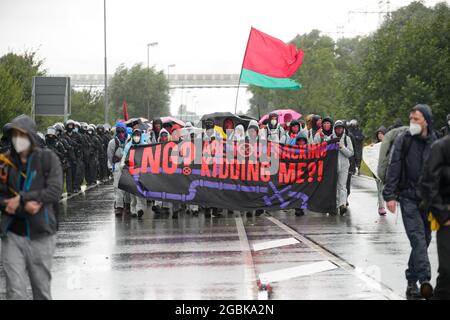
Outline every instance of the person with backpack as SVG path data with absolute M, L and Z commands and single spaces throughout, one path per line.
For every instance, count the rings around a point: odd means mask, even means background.
M 346 187 L 350 165 L 349 158 L 354 155 L 354 151 L 352 142 L 345 132 L 345 125 L 343 121 L 337 120 L 334 125 L 334 132 L 331 139 L 339 138 L 339 145 L 338 166 L 337 175 L 338 173 L 336 204 L 336 211 L 329 213 L 335 216 L 338 212 L 342 216 L 346 215 L 347 208 L 347 187 Z
M 285 131 L 278 121 L 278 114 L 273 112 L 269 114 L 268 121 L 267 125 L 261 130 L 261 134 L 260 138 L 263 140 L 270 141 L 274 143 L 280 143 L 284 144 L 286 139 Z
M 430 152 L 431 145 L 437 139 L 433 129 L 432 112 L 429 106 L 424 104 L 418 104 L 410 110 L 410 128 L 396 138 L 392 149 L 383 193 L 389 212 L 396 213 L 397 200 L 400 204 L 405 230 L 411 245 L 411 253 L 405 274 L 407 281 L 406 295 L 409 300 L 423 297 L 427 298 L 431 296 L 433 290 L 430 283 L 431 275 L 431 269 L 427 251 L 431 240 L 431 232 L 427 214 L 419 209 L 418 185 L 419 179 L 424 170 L 425 165 Z M 420 292 L 416 282 L 420 283 Z
M 56 246 L 57 218 L 58 202 L 63 191 L 62 167 L 60 161 L 55 153 L 47 149 L 41 149 L 37 144 L 37 128 L 35 123 L 29 116 L 21 115 L 13 119 L 6 132 L 7 136 L 11 138 L 12 148 L 6 155 L 9 161 L 5 180 L 0 183 L 7 186 L 7 199 L 0 203 L 1 217 L 1 259 L 6 278 L 6 294 L 8 299 L 27 299 L 27 286 L 28 278 L 31 285 L 33 300 L 46 300 L 51 299 L 51 273 L 52 261 Z
M 111 139 L 108 145 L 107 156 L 108 154 L 108 168 L 113 172 L 115 200 L 114 206 L 115 208 L 115 216 L 121 216 L 125 211 L 125 191 L 118 188 L 120 178 L 121 174 L 120 163 L 122 159 L 125 146 L 128 137 L 127 132 L 127 128 L 125 124 L 121 122 L 117 122 L 116 126 L 115 135 L 113 139 Z
M 419 188 L 422 200 L 419 208 L 425 212 L 431 212 L 431 216 L 432 226 L 434 221 L 434 230 L 437 230 L 436 238 L 439 264 L 436 286 L 432 299 L 441 300 L 441 299 L 450 300 L 450 135 L 448 135 L 432 144 L 430 154 L 425 166 L 425 171 L 421 179 Z

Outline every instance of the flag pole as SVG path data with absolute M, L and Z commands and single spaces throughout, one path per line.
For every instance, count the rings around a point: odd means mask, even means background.
M 251 25 L 251 28 L 247 42 L 246 47 L 242 64 L 239 79 L 235 103 L 235 116 L 237 113 L 237 108 L 239 92 L 240 84 L 242 75 L 242 71 L 245 59 L 247 52 L 249 42 L 251 34 L 253 28 Z

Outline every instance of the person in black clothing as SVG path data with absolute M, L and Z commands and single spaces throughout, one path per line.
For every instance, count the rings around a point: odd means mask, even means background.
M 385 185 L 383 191 L 383 197 L 390 212 L 395 213 L 397 202 L 399 200 L 405 230 L 412 248 L 407 268 L 405 275 L 408 283 L 406 293 L 407 297 L 411 299 L 423 297 L 428 298 L 432 295 L 432 287 L 430 283 L 431 275 L 431 269 L 427 251 L 431 240 L 431 232 L 427 214 L 419 209 L 418 183 L 420 177 L 424 170 L 427 159 L 430 153 L 431 146 L 436 139 L 433 129 L 432 113 L 430 107 L 423 104 L 418 104 L 410 111 L 410 128 L 395 139 L 394 146 L 390 156 L 390 163 L 387 170 Z M 420 293 L 417 285 L 418 281 L 421 286 Z
M 67 161 L 66 157 L 67 151 L 64 147 L 65 146 L 61 143 L 56 135 L 56 129 L 53 127 L 49 127 L 45 136 L 45 147 L 51 150 L 57 155 L 59 159 L 64 172 L 68 167 Z M 64 177 L 62 174 L 62 178 L 64 182 Z
M 439 130 L 439 137 L 445 137 L 446 135 L 450 135 L 450 114 L 448 114 L 446 118 L 447 122 L 447 124 Z
M 350 165 L 348 173 L 347 183 L 346 184 L 347 194 L 347 198 L 348 198 L 351 192 L 351 181 L 352 177 L 356 172 L 356 161 L 355 152 L 354 151 L 354 155 L 349 158 Z M 345 129 L 345 133 L 350 139 L 353 146 L 356 144 L 356 140 L 354 136 L 350 131 L 348 128 L 349 128 L 349 122 L 345 122 L 346 124 Z M 349 204 L 348 201 L 347 201 L 346 205 L 348 208 Z
M 66 187 L 68 195 L 79 192 L 80 190 L 79 179 L 79 175 L 82 171 L 83 159 L 83 142 L 80 135 L 74 131 L 75 129 L 75 121 L 68 119 L 65 124 L 65 128 L 66 132 L 63 136 L 70 146 L 70 149 L 74 154 L 73 162 L 70 163 L 70 174 L 67 175 L 66 182 Z
M 352 135 L 353 135 L 355 144 L 354 143 L 355 151 L 355 170 L 358 175 L 360 175 L 360 170 L 362 159 L 363 144 L 365 137 L 356 119 L 352 119 L 350 122 L 349 130 Z
M 107 150 L 108 144 L 111 139 L 107 134 L 103 125 L 98 123 L 97 128 L 97 135 L 100 141 L 101 147 L 99 151 L 99 179 L 104 182 L 107 178 L 108 177 L 107 158 Z
M 437 232 L 437 245 L 439 266 L 438 271 L 438 275 L 435 289 L 433 299 L 441 299 L 450 300 L 450 134 L 435 142 L 431 147 L 430 155 L 426 163 L 424 174 L 421 178 L 419 188 L 422 199 L 420 209 L 425 212 L 431 211 L 432 215 L 439 222 L 439 228 Z

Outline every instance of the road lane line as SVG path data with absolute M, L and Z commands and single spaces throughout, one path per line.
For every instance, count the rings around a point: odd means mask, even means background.
M 386 298 L 390 300 L 404 300 L 405 298 L 401 296 L 394 292 L 391 288 L 384 284 L 372 278 L 364 273 L 364 271 L 359 268 L 354 266 L 340 257 L 336 254 L 332 252 L 320 245 L 314 241 L 302 235 L 289 226 L 275 218 L 270 216 L 265 216 L 268 220 L 272 222 L 303 243 L 322 255 L 328 260 L 356 277 L 361 280 L 369 287 L 379 292 Z
M 259 251 L 269 249 L 276 248 L 289 245 L 301 243 L 296 239 L 292 237 L 291 238 L 279 239 L 268 241 L 256 243 L 252 245 L 253 249 L 253 251 Z
M 299 277 L 306 276 L 322 272 L 338 269 L 339 267 L 333 263 L 326 261 L 322 261 L 299 266 L 277 270 L 272 271 L 258 274 L 262 283 L 270 283 L 277 282 Z
M 240 216 L 235 218 L 236 225 L 240 242 L 241 250 L 245 263 L 245 269 L 244 269 L 247 297 L 250 300 L 255 300 L 261 297 L 258 295 L 256 283 L 257 279 L 256 272 L 250 247 L 243 222 Z

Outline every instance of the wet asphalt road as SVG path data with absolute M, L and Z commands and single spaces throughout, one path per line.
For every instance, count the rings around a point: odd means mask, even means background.
M 113 211 L 112 184 L 99 185 L 62 203 L 61 210 L 60 228 L 54 261 L 52 289 L 54 299 L 262 299 L 266 298 L 275 299 L 404 299 L 405 284 L 404 273 L 409 255 L 409 243 L 403 228 L 401 216 L 389 214 L 385 217 L 380 217 L 377 212 L 376 187 L 374 180 L 363 177 L 354 177 L 349 212 L 345 217 L 331 217 L 323 214 L 307 212 L 304 217 L 296 217 L 292 211 L 282 211 L 251 218 L 236 213 L 206 220 L 202 212 L 198 217 L 182 214 L 176 221 L 165 216 L 155 219 L 153 213 L 149 208 L 141 221 L 127 217 L 115 218 Z M 273 289 L 270 296 L 258 291 L 256 281 L 263 273 L 302 266 L 329 260 L 336 265 L 334 269 L 291 278 L 270 283 Z M 253 245 L 272 240 L 291 238 L 296 237 L 300 243 L 258 251 L 252 251 Z M 435 283 L 437 262 L 434 233 L 429 252 L 433 275 L 432 283 Z M 0 300 L 5 298 L 5 278 L 0 264 Z M 285 270 L 285 279 L 293 276 L 292 270 Z

